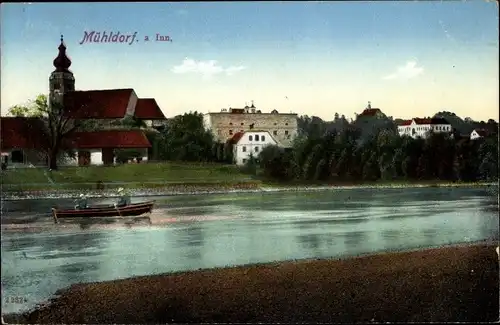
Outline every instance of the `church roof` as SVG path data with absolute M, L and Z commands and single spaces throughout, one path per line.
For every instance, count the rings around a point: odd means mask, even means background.
M 58 48 L 59 50 L 58 56 L 54 59 L 53 64 L 56 69 L 55 71 L 60 72 L 67 72 L 69 67 L 71 66 L 71 61 L 68 57 L 66 53 L 66 47 L 63 40 L 63 36 L 61 34 L 61 42 Z
M 133 90 L 134 89 L 111 89 L 107 90 L 73 91 L 64 95 L 64 104 L 66 111 L 71 118 L 78 118 L 83 119 L 87 118 L 102 119 L 114 119 L 123 118 L 126 114 L 127 110 Z
M 159 107 L 155 99 L 153 98 L 144 98 L 138 99 L 135 109 L 135 113 L 134 114 L 137 118 L 142 119 L 155 120 L 153 119 L 161 120 L 166 119 L 163 113 Z
M 103 131 L 83 132 L 77 132 L 71 137 L 72 147 L 79 149 L 117 148 L 149 148 L 151 145 L 145 134 L 141 131 L 135 130 L 101 130 Z
M 40 149 L 44 148 L 45 142 L 44 143 L 45 127 L 42 120 L 38 118 L 16 117 L 0 117 L 0 148 L 8 150 L 11 149 Z

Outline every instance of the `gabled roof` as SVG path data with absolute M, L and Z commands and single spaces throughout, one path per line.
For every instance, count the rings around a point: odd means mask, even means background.
M 233 137 L 228 140 L 229 143 L 235 144 L 242 138 L 245 133 L 246 132 L 238 132 L 234 134 Z
M 64 105 L 69 117 L 82 119 L 86 118 L 107 119 L 121 118 L 125 117 L 133 89 L 110 89 L 108 90 L 100 90 L 76 91 L 70 92 L 64 95 Z
M 45 126 L 42 120 L 38 118 L 14 117 L 0 117 L 0 130 L 1 134 L 0 141 L 0 149 L 41 149 L 45 148 L 47 143 L 46 140 Z
M 488 135 L 488 134 L 487 130 L 481 129 L 476 129 L 472 130 L 474 131 L 480 136 L 484 137 Z
M 274 140 L 274 142 L 279 143 L 273 136 L 269 131 L 263 130 L 252 130 L 250 131 L 238 132 L 233 135 L 234 136 L 227 141 L 231 143 L 232 144 L 236 144 L 242 139 L 244 135 L 251 135 L 255 133 L 266 133 L 266 137 L 267 135 L 269 138 Z
M 135 109 L 135 116 L 140 119 L 157 120 L 162 120 L 166 119 L 163 113 L 159 107 L 155 99 L 153 98 L 144 98 L 138 99 Z
M 74 134 L 71 138 L 74 148 L 83 149 L 114 148 L 147 148 L 151 147 L 150 142 L 142 131 L 134 130 L 102 130 L 104 131 L 84 132 L 79 132 Z

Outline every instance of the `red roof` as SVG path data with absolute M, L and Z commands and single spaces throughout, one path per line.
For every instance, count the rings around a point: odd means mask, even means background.
M 144 99 L 138 99 L 135 109 L 135 116 L 140 119 L 157 120 L 164 120 L 165 116 L 159 107 L 154 98 L 148 98 Z
M 115 148 L 146 148 L 151 147 L 150 142 L 142 131 L 132 130 L 102 130 L 104 131 L 82 132 L 75 133 L 72 137 L 73 147 L 82 149 Z
M 487 130 L 481 129 L 476 129 L 473 131 L 477 131 L 475 132 L 480 136 L 484 137 L 488 135 L 488 134 Z
M 378 113 L 382 113 L 380 109 L 378 108 L 367 108 L 359 115 L 364 116 L 374 116 L 378 114 Z
M 230 108 L 232 114 L 242 114 L 246 111 L 244 109 L 234 108 Z
M 450 124 L 443 118 L 414 118 L 416 124 L 422 125 L 426 125 L 433 124 L 431 125 L 440 124 Z
M 406 126 L 411 125 L 412 121 L 416 121 L 414 122 L 418 125 L 427 125 L 446 124 L 450 124 L 443 118 L 415 118 L 411 120 L 406 120 L 400 123 L 401 126 Z
M 111 89 L 107 90 L 74 91 L 64 95 L 64 102 L 65 108 L 68 112 L 70 117 L 75 118 L 85 118 L 106 119 L 123 118 L 126 114 L 130 99 L 134 89 Z
M 232 138 L 228 140 L 230 143 L 235 144 L 242 138 L 245 132 L 238 132 L 234 134 Z
M 46 143 L 44 142 L 45 136 L 45 127 L 42 120 L 38 118 L 14 117 L 1 117 L 0 121 L 0 131 L 1 135 L 0 140 L 0 145 L 1 149 L 43 149 Z

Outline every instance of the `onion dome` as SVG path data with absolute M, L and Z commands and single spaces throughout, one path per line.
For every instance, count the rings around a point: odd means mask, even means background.
M 59 52 L 58 56 L 54 59 L 53 64 L 56 69 L 56 71 L 60 72 L 64 72 L 69 70 L 68 69 L 71 65 L 71 60 L 67 57 L 66 52 L 66 47 L 64 44 L 63 39 L 63 35 L 61 35 L 61 43 L 58 48 Z

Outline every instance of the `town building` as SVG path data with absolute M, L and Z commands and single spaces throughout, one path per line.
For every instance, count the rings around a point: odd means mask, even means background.
M 482 129 L 475 129 L 471 132 L 470 136 L 470 140 L 474 140 L 486 137 L 488 136 L 488 132 L 486 130 Z
M 259 155 L 263 148 L 269 145 L 279 145 L 275 138 L 271 134 L 270 132 L 266 131 L 258 130 L 260 131 L 248 131 L 238 132 L 232 136 L 233 137 L 229 140 L 233 146 L 233 157 L 235 164 L 240 165 L 244 165 L 250 158 L 252 156 L 257 159 Z
M 219 112 L 211 112 L 204 115 L 204 127 L 212 132 L 216 141 L 223 143 L 230 139 L 237 133 L 251 131 L 256 129 L 269 132 L 281 147 L 292 147 L 293 139 L 297 136 L 298 130 L 297 117 L 297 113 L 280 113 L 276 110 L 273 110 L 269 113 L 264 113 L 256 108 L 252 102 L 251 106 L 246 106 L 243 108 L 235 108 L 223 109 Z
M 414 119 L 403 121 L 398 127 L 398 132 L 400 136 L 409 136 L 413 138 L 426 138 L 431 132 L 438 133 L 446 133 L 451 135 L 453 131 L 452 126 L 443 118 L 412 118 Z
M 378 108 L 372 108 L 371 106 L 371 102 L 369 101 L 368 100 L 368 104 L 361 114 L 357 115 L 356 119 L 358 120 L 361 119 L 365 119 L 369 120 L 373 118 L 381 119 L 382 118 L 386 118 L 387 116 Z
M 394 128 L 394 124 L 392 120 L 384 114 L 380 108 L 372 108 L 370 100 L 367 106 L 361 114 L 356 114 L 356 118 L 354 122 L 354 127 L 360 131 L 360 138 L 357 142 L 363 142 L 378 134 L 381 130 Z
M 116 89 L 76 91 L 74 74 L 68 69 L 72 63 L 66 53 L 66 47 L 61 36 L 61 42 L 58 48 L 59 52 L 53 63 L 55 69 L 49 77 L 49 108 L 53 109 L 53 102 L 61 103 L 64 110 L 64 118 L 70 121 L 79 121 L 94 122 L 92 130 L 77 130 L 66 140 L 70 148 L 76 150 L 76 158 L 67 160 L 63 164 L 78 165 L 110 164 L 114 162 L 115 150 L 120 149 L 133 149 L 139 152 L 141 156 L 138 160 L 144 161 L 148 159 L 148 150 L 151 146 L 143 130 L 129 130 L 124 128 L 121 122 L 128 117 L 141 121 L 149 128 L 158 128 L 165 124 L 167 120 L 154 98 L 139 98 L 133 89 Z M 47 163 L 47 157 L 43 152 L 47 147 L 43 139 L 46 128 L 43 120 L 35 118 L 1 117 L 1 144 L 2 162 L 17 165 L 35 165 Z

